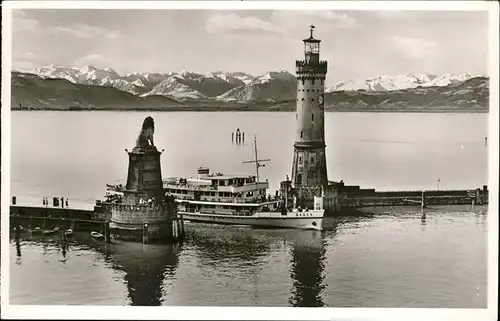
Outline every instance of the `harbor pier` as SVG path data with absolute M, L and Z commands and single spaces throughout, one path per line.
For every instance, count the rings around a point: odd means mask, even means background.
M 57 232 L 61 233 L 63 240 L 67 237 L 65 231 L 69 230 L 76 231 L 95 232 L 102 233 L 106 244 L 111 241 L 109 230 L 109 221 L 97 220 L 92 219 L 92 211 L 76 209 L 50 209 L 39 207 L 18 206 L 12 205 L 10 208 L 10 226 L 14 231 L 16 240 L 20 237 L 21 229 L 31 232 L 37 231 L 43 234 L 53 234 Z
M 343 183 L 329 182 L 339 190 L 339 198 L 340 210 L 348 208 L 374 207 L 391 206 L 401 206 L 416 205 L 425 207 L 431 205 L 484 205 L 488 204 L 488 188 L 485 184 L 482 188 L 467 190 L 443 190 L 397 191 L 377 191 L 374 189 L 364 189 L 354 185 L 346 185 Z

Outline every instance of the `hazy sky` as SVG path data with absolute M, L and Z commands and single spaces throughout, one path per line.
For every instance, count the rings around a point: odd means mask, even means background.
M 228 71 L 242 71 L 257 75 L 273 70 L 287 70 L 294 73 L 295 60 L 303 57 L 303 39 L 309 35 L 308 25 L 316 24 L 315 36 L 322 40 L 321 58 L 328 61 L 328 83 L 359 77 L 368 77 L 383 74 L 428 73 L 438 74 L 468 72 L 487 74 L 488 28 L 488 12 L 432 11 L 365 11 L 203 10 L 86 10 L 59 9 L 53 10 L 13 9 L 13 68 L 23 69 L 50 64 L 78 66 L 92 64 L 98 67 L 111 67 L 121 74 L 129 72 L 161 72 L 187 70 L 201 72 L 221 70 Z

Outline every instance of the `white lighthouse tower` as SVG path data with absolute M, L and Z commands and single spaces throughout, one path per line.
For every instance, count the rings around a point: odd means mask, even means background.
M 320 61 L 320 40 L 313 38 L 314 25 L 310 25 L 310 37 L 303 40 L 304 44 L 304 60 L 296 60 L 297 88 L 296 131 L 296 140 L 294 146 L 294 153 L 292 169 L 292 185 L 298 190 L 300 198 L 310 198 L 320 190 L 326 189 L 328 185 L 328 181 L 325 150 L 326 146 L 324 136 L 324 83 L 327 71 L 327 61 Z M 308 197 L 304 194 L 309 194 Z

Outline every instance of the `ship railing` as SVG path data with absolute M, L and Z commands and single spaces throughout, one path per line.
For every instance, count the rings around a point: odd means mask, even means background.
M 199 201 L 208 202 L 214 202 L 227 203 L 248 204 L 265 203 L 274 202 L 278 202 L 281 200 L 278 198 L 265 198 L 265 199 L 260 197 L 246 198 L 226 198 L 206 197 L 200 197 Z M 194 201 L 196 200 L 191 197 L 185 196 L 179 196 L 175 198 L 179 201 L 180 200 L 190 201 Z
M 255 186 L 257 190 L 260 187 L 266 186 L 267 182 L 255 182 L 242 184 L 224 185 L 212 186 L 214 185 L 198 185 L 183 183 L 174 183 L 170 182 L 166 183 L 164 181 L 163 186 L 163 188 L 172 188 L 186 190 L 201 190 L 216 191 L 220 190 L 219 187 L 226 188 L 236 188 L 240 187 Z
M 216 191 L 217 189 L 218 188 L 211 185 L 196 185 L 180 183 L 164 183 L 162 188 L 173 188 L 187 190 L 211 190 Z

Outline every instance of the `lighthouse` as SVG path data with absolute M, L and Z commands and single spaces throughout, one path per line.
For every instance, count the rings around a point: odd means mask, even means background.
M 303 40 L 304 44 L 304 60 L 296 60 L 297 91 L 296 112 L 296 139 L 294 145 L 294 152 L 292 168 L 292 185 L 297 190 L 299 198 L 312 198 L 328 187 L 328 181 L 325 150 L 326 146 L 324 136 L 324 86 L 327 70 L 327 62 L 320 60 L 320 40 L 314 38 L 313 34 L 315 26 L 311 25 L 309 38 Z

